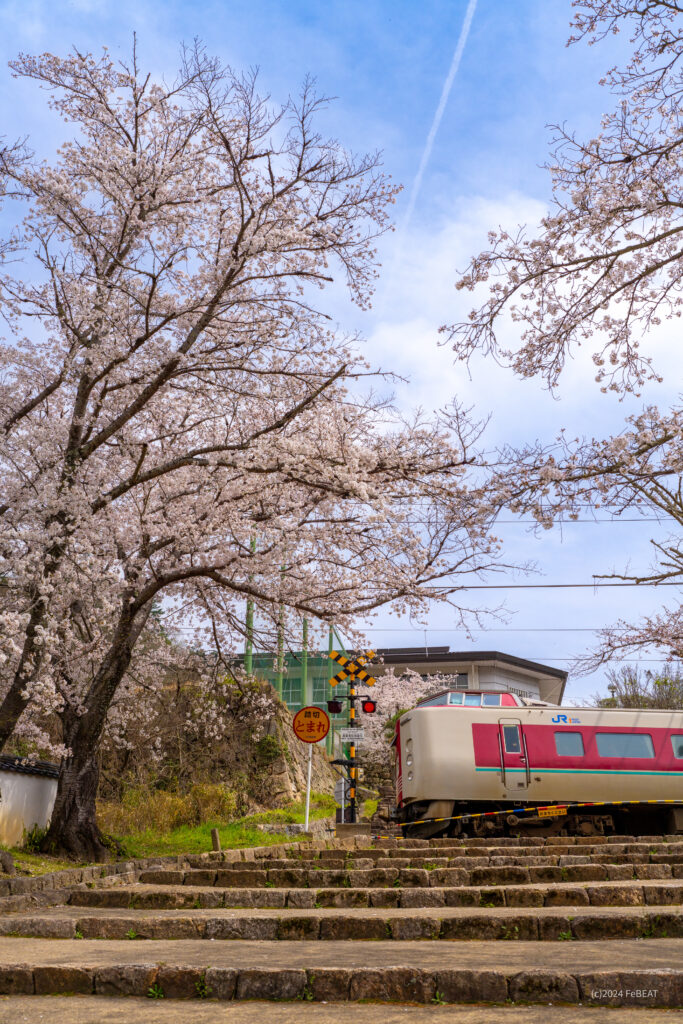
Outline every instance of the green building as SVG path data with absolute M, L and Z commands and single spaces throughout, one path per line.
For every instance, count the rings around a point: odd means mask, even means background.
M 252 656 L 253 676 L 269 681 L 287 706 L 293 715 L 304 706 L 318 706 L 327 712 L 327 701 L 339 695 L 334 691 L 338 689 L 343 693 L 347 692 L 344 683 L 337 688 L 330 687 L 328 678 L 335 673 L 330 670 L 335 667 L 326 653 L 308 651 L 306 659 L 306 669 L 304 673 L 303 652 L 289 652 L 283 655 L 283 668 L 281 679 L 277 667 L 277 655 L 272 653 L 254 652 Z M 343 713 L 331 716 L 332 727 L 327 740 L 327 748 L 330 752 L 333 747 L 333 729 L 346 726 L 348 717 L 347 701 L 343 701 Z

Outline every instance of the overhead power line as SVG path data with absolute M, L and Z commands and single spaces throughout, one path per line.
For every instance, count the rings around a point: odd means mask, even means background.
M 597 632 L 608 627 L 509 627 L 485 626 L 487 627 L 472 628 L 469 632 L 474 634 L 485 633 L 512 632 Z M 460 634 L 465 632 L 464 628 L 444 627 L 429 627 L 425 628 L 413 627 L 380 627 L 370 626 L 367 631 L 372 633 L 381 632 L 418 633 L 422 635 L 426 633 L 449 633 Z M 611 631 L 627 631 L 629 627 L 615 627 Z
M 683 582 L 669 581 L 658 582 L 652 581 L 635 582 L 627 581 L 617 582 L 571 583 L 518 584 L 513 583 L 499 584 L 466 584 L 456 589 L 463 590 L 489 590 L 512 589 L 568 589 L 587 588 L 592 589 L 610 587 L 645 587 L 682 586 Z M 428 588 L 435 591 L 447 591 L 453 588 L 445 586 Z

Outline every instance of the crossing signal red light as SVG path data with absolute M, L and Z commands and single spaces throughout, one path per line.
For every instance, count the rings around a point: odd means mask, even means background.
M 374 713 L 376 710 L 376 702 L 370 699 L 366 699 L 362 701 L 362 708 L 363 712 L 368 713 Z
M 329 714 L 338 714 L 342 712 L 342 702 L 338 700 L 327 700 L 327 707 Z

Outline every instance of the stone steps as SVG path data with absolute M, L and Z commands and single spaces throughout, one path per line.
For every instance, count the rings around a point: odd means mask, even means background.
M 340 1002 L 365 1000 L 406 1003 L 522 1002 L 527 1003 L 674 1007 L 683 1004 L 683 940 L 552 943 L 451 942 L 376 942 L 371 945 L 355 942 L 235 942 L 213 943 L 186 940 L 152 943 L 135 940 L 127 942 L 20 939 L 0 939 L 0 995 L 80 993 L 113 996 L 147 996 L 152 989 L 166 998 L 237 1000 L 253 999 Z M 647 950 L 648 964 L 642 962 Z
M 590 910 L 571 908 L 572 914 L 548 907 L 523 910 L 511 907 L 470 909 L 462 907 L 388 910 L 379 908 L 359 909 L 319 908 L 294 912 L 257 909 L 168 912 L 152 915 L 146 911 L 103 911 L 82 915 L 60 911 L 35 915 L 17 915 L 0 920 L 0 934 L 46 938 L 173 940 L 177 939 L 286 941 L 305 940 L 339 941 L 346 940 L 405 940 L 578 941 L 629 938 L 638 939 L 683 938 L 683 909 L 604 906 Z
M 232 888 L 176 886 L 157 887 L 149 885 L 120 886 L 114 889 L 82 889 L 73 891 L 68 898 L 70 906 L 89 908 L 159 909 L 274 908 L 310 909 L 318 905 L 324 907 L 397 907 L 483 906 L 535 907 L 550 906 L 670 906 L 683 904 L 683 880 L 664 880 L 660 882 L 644 880 L 637 884 L 600 882 L 590 885 L 582 884 L 475 887 L 343 888 Z
M 402 1003 L 528 1003 L 673 1007 L 683 1005 L 683 842 L 674 837 L 614 837 L 441 841 L 391 839 L 370 844 L 366 839 L 327 840 L 128 863 L 116 874 L 68 873 L 60 896 L 53 878 L 42 893 L 36 886 L 13 890 L 0 902 L 0 993 L 41 995 L 76 992 L 93 997 L 163 995 L 165 999 L 296 1000 L 300 1008 L 309 1002 L 395 1001 Z
M 354 857 L 346 859 L 325 860 L 307 859 L 282 859 L 263 862 L 263 866 L 270 870 L 325 870 L 423 868 L 427 870 L 450 867 L 473 867 L 494 865 L 503 866 L 535 866 L 601 863 L 617 864 L 630 863 L 664 863 L 683 864 L 683 853 L 636 852 L 632 853 L 617 852 L 584 854 L 569 853 L 540 855 L 534 854 L 514 856 L 509 854 L 505 856 L 493 855 L 482 856 L 480 851 L 476 856 L 473 852 L 467 855 L 416 858 L 403 857 L 362 858 Z M 231 863 L 224 865 L 215 865 L 220 870 L 238 870 L 244 868 L 244 864 Z
M 148 870 L 141 873 L 140 881 L 146 884 L 201 887 L 238 888 L 355 888 L 480 886 L 484 885 L 614 881 L 631 879 L 646 880 L 683 879 L 683 864 L 587 864 L 556 866 L 484 866 L 467 869 L 459 867 L 436 868 L 429 871 L 423 868 L 374 868 L 349 870 L 256 868 L 242 866 L 181 870 Z

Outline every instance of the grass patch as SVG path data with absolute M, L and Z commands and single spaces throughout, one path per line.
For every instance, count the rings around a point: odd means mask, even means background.
M 12 848 L 0 844 L 0 849 L 7 850 L 12 854 L 18 875 L 37 876 L 56 871 L 82 866 L 74 861 L 69 861 L 39 853 L 32 853 L 16 847 Z
M 275 824 L 279 823 L 288 824 L 298 823 L 303 825 L 305 818 L 305 799 L 290 803 L 284 808 L 262 812 L 239 820 L 255 824 Z M 334 815 L 336 807 L 334 796 L 328 794 L 311 792 L 310 821 L 317 820 Z
M 366 799 L 363 804 L 362 813 L 362 817 L 368 818 L 372 818 L 376 812 L 379 803 L 379 799 Z
M 220 784 L 196 783 L 185 794 L 141 787 L 132 787 L 126 790 L 121 801 L 97 801 L 97 823 L 105 834 L 117 836 L 148 829 L 166 831 L 189 825 L 200 825 L 210 820 L 224 822 L 236 819 L 244 808 L 240 806 L 241 796 L 234 790 Z
M 98 802 L 98 823 L 102 831 L 119 839 L 127 858 L 200 853 L 212 850 L 211 829 L 217 827 L 223 849 L 270 845 L 293 840 L 282 832 L 263 832 L 257 828 L 257 824 L 304 824 L 305 800 L 293 802 L 286 807 L 232 820 L 237 803 L 233 792 L 220 785 L 195 785 L 186 795 L 138 789 L 128 791 L 120 804 Z M 19 875 L 34 876 L 81 866 L 75 862 L 16 848 L 10 848 Z M 334 796 L 313 792 L 311 796 L 310 819 L 317 820 L 334 815 L 335 809 Z
M 170 828 L 151 827 L 115 833 L 129 858 L 198 853 L 212 849 L 211 828 L 218 828 L 222 849 L 269 845 L 292 840 L 283 833 L 273 832 L 263 832 L 257 828 L 258 824 L 291 824 L 304 822 L 305 801 L 295 801 L 283 809 L 272 810 L 226 822 L 216 818 L 197 824 L 184 824 Z M 315 820 L 330 816 L 334 811 L 335 805 L 334 798 L 326 794 L 313 793 L 311 798 L 310 819 Z

